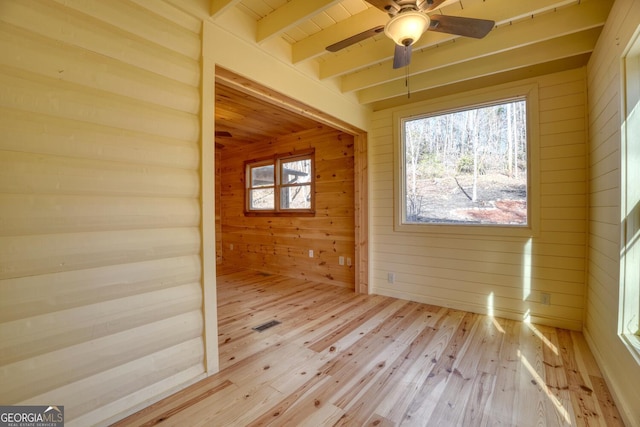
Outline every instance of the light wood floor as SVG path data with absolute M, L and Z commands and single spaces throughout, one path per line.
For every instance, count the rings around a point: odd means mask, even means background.
M 491 317 L 385 297 L 358 295 L 344 289 L 300 280 L 245 271 L 223 271 L 218 280 L 220 372 L 122 421 L 119 425 L 204 426 L 475 426 L 622 426 L 621 419 L 582 335 L 575 332 Z M 275 319 L 283 323 L 261 332 L 255 332 L 251 328 Z

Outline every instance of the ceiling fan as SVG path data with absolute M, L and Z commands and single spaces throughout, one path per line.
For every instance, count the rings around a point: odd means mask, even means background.
M 335 52 L 383 32 L 396 43 L 395 47 L 393 69 L 408 65 L 411 59 L 412 47 L 426 30 L 481 39 L 486 36 L 494 26 L 495 22 L 490 20 L 442 15 L 431 16 L 428 14 L 441 6 L 446 0 L 365 0 L 370 4 L 388 14 L 391 19 L 383 26 L 378 26 L 340 41 L 327 47 L 328 51 Z

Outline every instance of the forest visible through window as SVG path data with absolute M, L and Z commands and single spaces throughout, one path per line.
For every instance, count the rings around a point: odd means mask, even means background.
M 403 127 L 405 223 L 484 224 L 524 226 L 528 224 L 527 213 L 527 129 L 526 99 L 518 99 L 505 102 L 431 116 L 405 120 Z

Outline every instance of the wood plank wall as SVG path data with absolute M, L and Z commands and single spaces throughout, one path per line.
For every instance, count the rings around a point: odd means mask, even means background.
M 222 170 L 220 161 L 215 161 L 215 226 L 216 260 L 216 264 L 221 264 L 223 260 L 222 230 L 221 201 L 222 183 L 222 177 L 221 172 Z M 220 159 L 222 154 L 222 148 L 216 145 L 215 152 L 215 159 Z
M 540 170 L 533 172 L 539 174 L 540 190 L 539 235 L 529 240 L 525 238 L 465 235 L 463 226 L 458 234 L 426 234 L 394 232 L 393 223 L 394 172 L 393 163 L 394 151 L 392 131 L 394 109 L 376 112 L 373 119 L 369 149 L 371 232 L 371 292 L 487 314 L 491 305 L 495 315 L 520 320 L 529 315 L 534 322 L 577 330 L 582 328 L 585 290 L 586 212 L 586 72 L 583 68 L 511 84 L 537 84 L 539 101 L 539 145 Z M 541 305 L 540 292 L 551 293 L 551 305 Z M 388 283 L 388 272 L 395 272 L 395 284 Z
M 236 264 L 246 268 L 354 288 L 355 263 L 354 196 L 354 151 L 353 136 L 324 126 L 296 133 L 259 145 L 251 144 L 234 147 L 229 143 L 221 152 L 222 184 L 222 213 L 223 253 L 224 263 Z M 315 147 L 315 200 L 316 213 L 314 217 L 244 217 L 244 161 L 278 154 L 304 150 Z M 339 265 L 339 256 L 344 256 L 346 265 Z M 314 250 L 314 258 L 309 258 L 309 250 Z M 347 265 L 347 258 L 351 258 L 352 266 Z
M 598 361 L 627 425 L 640 425 L 640 364 L 631 354 L 618 335 L 620 292 L 620 243 L 621 187 L 620 183 L 621 139 L 621 126 L 624 120 L 622 108 L 623 104 L 621 62 L 625 49 L 640 26 L 640 0 L 616 0 L 588 66 L 589 120 L 589 193 L 590 209 L 588 267 L 588 295 L 586 306 L 585 335 Z
M 201 22 L 163 1 L 117 0 L 88 2 L 79 0 L 41 1 L 3 0 L 0 6 L 0 242 L 0 403 L 5 404 L 64 404 L 67 426 L 103 424 L 204 375 L 203 355 L 199 163 Z

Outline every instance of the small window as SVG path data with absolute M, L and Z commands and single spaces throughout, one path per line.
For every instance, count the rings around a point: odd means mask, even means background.
M 308 153 L 292 155 L 276 155 L 268 159 L 245 162 L 246 176 L 246 214 L 312 214 L 314 205 L 313 192 L 313 151 Z
M 525 227 L 529 226 L 528 207 L 529 169 L 527 123 L 527 99 L 521 97 L 452 110 L 403 118 L 400 123 L 402 149 L 400 162 L 403 198 L 401 215 L 403 224 L 478 225 Z

